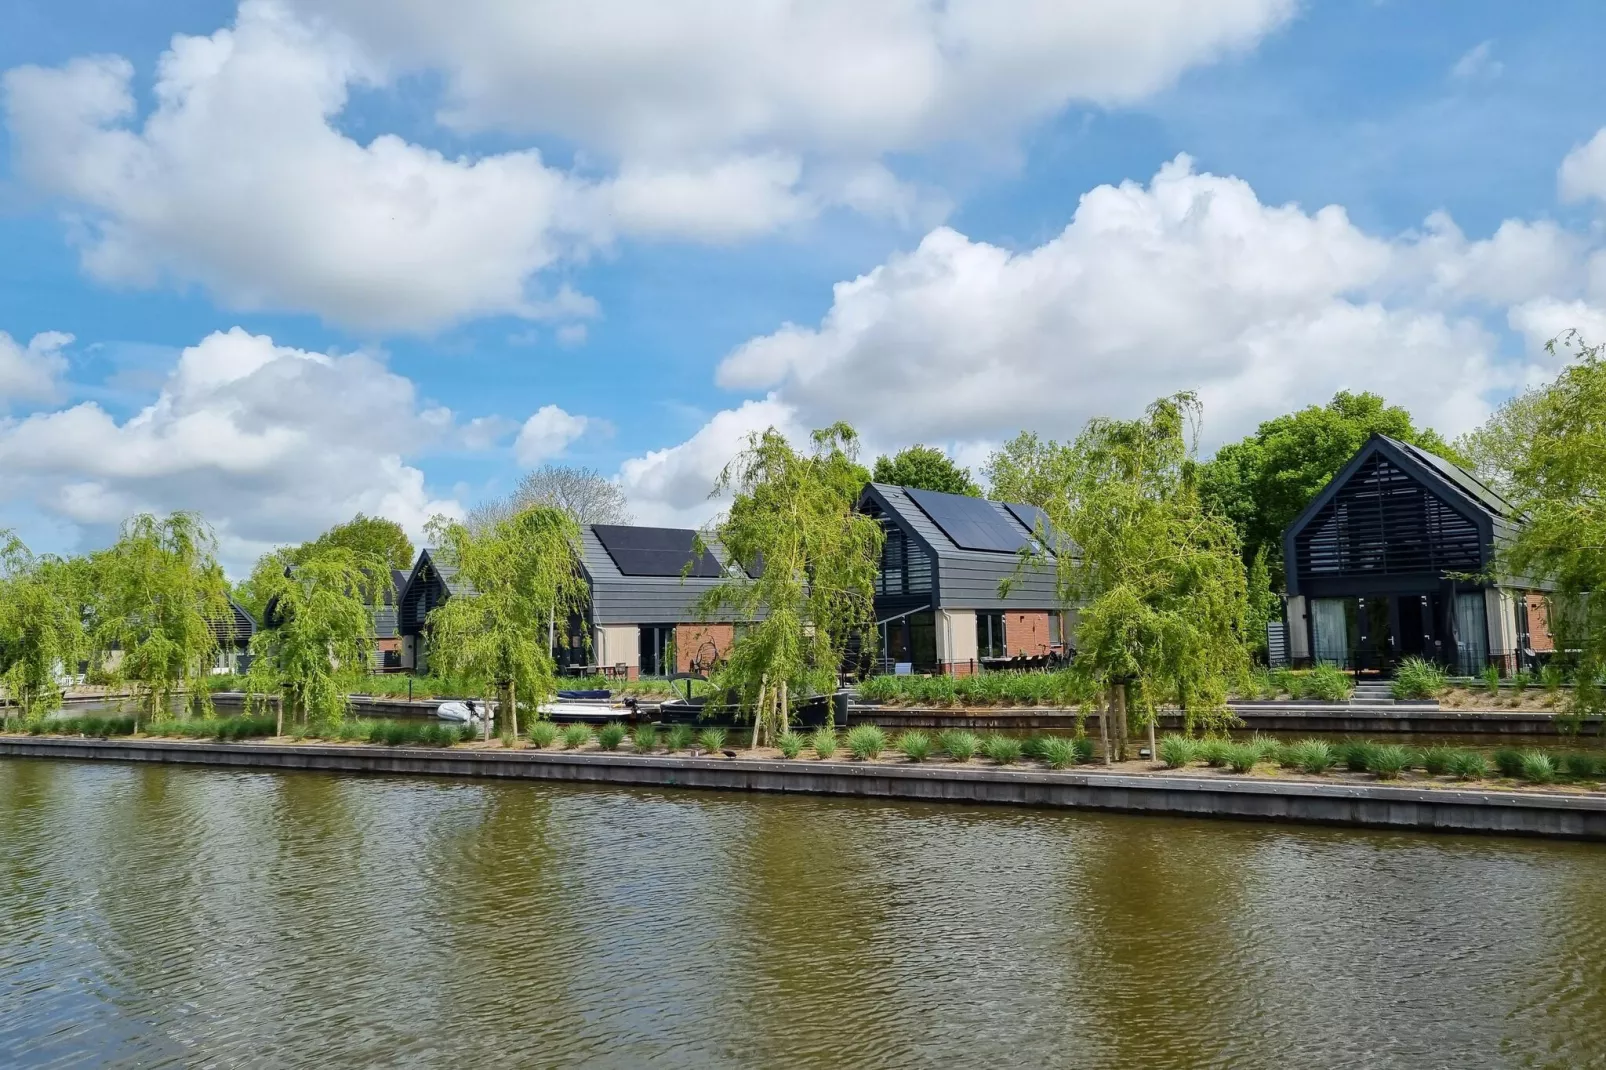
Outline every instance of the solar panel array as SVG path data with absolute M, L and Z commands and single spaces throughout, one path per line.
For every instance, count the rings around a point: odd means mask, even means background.
M 1006 503 L 1006 508 L 1032 532 L 1033 537 L 1054 541 L 1054 530 L 1046 513 L 1039 507 L 1023 503 Z
M 622 574 L 634 576 L 720 578 L 724 574 L 712 553 L 705 549 L 699 555 L 694 552 L 695 532 L 689 529 L 656 528 L 620 525 L 593 525 L 592 530 Z M 688 572 L 684 571 L 689 563 L 693 566 Z
M 1028 545 L 1027 533 L 992 503 L 984 499 L 906 487 L 906 493 L 927 516 L 960 548 L 989 552 L 1014 553 Z

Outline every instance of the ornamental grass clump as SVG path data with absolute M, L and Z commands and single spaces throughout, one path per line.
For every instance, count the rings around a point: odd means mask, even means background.
M 557 740 L 559 733 L 558 727 L 552 722 L 547 720 L 535 720 L 527 726 L 527 737 L 531 746 L 537 749 L 544 749 L 552 746 Z
M 1093 740 L 1085 736 L 1078 736 L 1071 740 L 1078 764 L 1083 764 L 1091 761 L 1095 752 Z
M 1306 676 L 1304 689 L 1307 696 L 1330 702 L 1340 702 L 1347 701 L 1354 689 L 1353 681 L 1346 673 L 1334 666 L 1324 664 L 1316 667 Z
M 1499 748 L 1492 754 L 1492 761 L 1498 773 L 1501 777 L 1513 779 L 1519 778 L 1522 774 L 1523 752 L 1513 748 Z
M 665 735 L 665 750 L 671 753 L 688 749 L 693 741 L 694 735 L 693 729 L 689 725 L 681 724 L 672 725 Z
M 597 740 L 601 749 L 605 751 L 616 751 L 627 736 L 626 726 L 618 722 L 611 722 L 604 725 L 597 733 Z
M 1375 746 L 1370 756 L 1368 770 L 1380 779 L 1396 779 L 1404 771 L 1410 767 L 1412 757 L 1407 747 L 1395 744 Z
M 1482 676 L 1486 690 L 1492 695 L 1498 695 L 1500 691 L 1501 681 L 1500 669 L 1496 666 L 1490 665 L 1483 671 Z
M 1536 784 L 1549 784 L 1557 779 L 1557 764 L 1550 755 L 1536 748 L 1522 751 L 1519 770 L 1521 779 Z
M 592 742 L 593 738 L 593 730 L 588 724 L 576 722 L 568 725 L 561 731 L 561 738 L 564 749 L 571 750 L 577 750 Z
M 1460 781 L 1482 779 L 1488 775 L 1488 763 L 1484 756 L 1476 751 L 1465 749 L 1453 750 L 1447 769 L 1448 773 Z
M 1009 765 L 1020 761 L 1023 755 L 1023 746 L 1020 740 L 999 734 L 994 734 L 986 737 L 981 746 L 981 751 L 986 758 L 999 765 Z
M 1181 735 L 1171 734 L 1162 738 L 1158 745 L 1158 758 L 1166 768 L 1175 769 L 1184 767 L 1198 758 L 1199 746 L 1197 741 Z
M 806 742 L 805 738 L 802 734 L 788 730 L 780 735 L 776 741 L 776 745 L 783 757 L 790 760 L 798 758 Z
M 955 762 L 967 762 L 972 759 L 978 750 L 980 741 L 975 734 L 965 730 L 952 729 L 940 732 L 938 739 L 941 749 Z
M 832 758 L 838 749 L 838 738 L 836 732 L 831 727 L 821 727 L 812 734 L 809 745 L 815 752 L 817 759 L 824 760 Z
M 844 742 L 849 754 L 857 760 L 865 761 L 877 759 L 887 746 L 887 734 L 877 725 L 860 725 L 852 728 L 847 732 Z
M 898 750 L 911 762 L 923 762 L 930 756 L 933 750 L 933 740 L 928 733 L 916 730 L 910 730 L 903 733 L 899 736 L 896 745 Z
M 1233 745 L 1230 739 L 1218 737 L 1212 737 L 1199 742 L 1196 753 L 1199 760 L 1204 761 L 1207 766 L 1214 768 L 1224 767 L 1227 763 L 1230 750 Z
M 1424 771 L 1430 775 L 1437 776 L 1447 775 L 1455 752 L 1453 748 L 1435 746 L 1426 748 L 1421 753 L 1421 764 Z
M 658 733 L 656 727 L 651 724 L 639 724 L 634 730 L 631 737 L 632 749 L 637 753 L 651 753 L 658 746 Z
M 1369 772 L 1377 745 L 1369 741 L 1357 740 L 1345 740 L 1336 747 L 1336 758 L 1350 773 Z
M 1307 739 L 1297 743 L 1291 748 L 1295 761 L 1295 766 L 1299 771 L 1309 775 L 1321 775 L 1326 773 L 1335 765 L 1337 758 L 1334 747 L 1325 740 Z
M 1239 774 L 1247 774 L 1251 772 L 1256 764 L 1262 760 L 1262 749 L 1251 743 L 1236 743 L 1229 745 L 1226 749 L 1225 764 L 1233 772 Z
M 1391 691 L 1394 698 L 1400 700 L 1422 700 L 1434 698 L 1443 693 L 1448 687 L 1448 679 L 1442 667 L 1431 661 L 1418 657 L 1408 657 L 1401 662 L 1391 685 Z
M 1063 769 L 1076 763 L 1078 759 L 1073 741 L 1064 738 L 1054 737 L 1046 739 L 1040 750 L 1040 758 L 1050 769 Z
M 724 748 L 727 737 L 726 729 L 719 727 L 708 727 L 701 730 L 697 736 L 697 745 L 709 753 L 715 753 L 720 751 Z
M 1583 781 L 1600 779 L 1606 771 L 1601 760 L 1586 752 L 1573 751 L 1562 756 L 1560 764 L 1562 774 L 1570 780 Z

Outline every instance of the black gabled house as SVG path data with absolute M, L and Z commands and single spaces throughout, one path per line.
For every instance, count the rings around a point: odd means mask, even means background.
M 1284 532 L 1289 652 L 1295 663 L 1319 662 L 1386 671 L 1407 656 L 1429 657 L 1463 674 L 1478 674 L 1492 663 L 1508 673 L 1551 650 L 1542 585 L 1492 574 L 1498 549 L 1522 524 L 1520 512 L 1476 477 L 1441 457 L 1384 435 L 1374 435 Z

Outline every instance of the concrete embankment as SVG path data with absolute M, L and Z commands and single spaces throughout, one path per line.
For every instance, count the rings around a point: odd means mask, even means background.
M 1374 707 L 1307 704 L 1244 704 L 1231 706 L 1245 730 L 1281 734 L 1488 736 L 1498 737 L 1556 736 L 1561 734 L 1555 714 L 1530 711 L 1473 711 L 1399 705 Z M 964 709 L 866 706 L 854 705 L 849 708 L 850 722 L 873 722 L 888 728 L 963 728 L 979 730 L 1029 730 L 1074 729 L 1078 718 L 1077 710 L 1041 707 Z M 1181 713 L 1162 712 L 1158 722 L 1161 732 L 1182 729 Z M 1601 722 L 1588 722 L 1581 727 L 1582 736 L 1602 735 Z M 1090 712 L 1084 721 L 1089 731 L 1097 733 L 1098 713 Z
M 984 767 L 505 750 L 392 748 L 364 745 L 239 743 L 0 736 L 0 756 L 192 764 L 229 768 L 571 781 L 602 785 L 813 794 L 969 804 L 991 804 L 1341 825 L 1383 829 L 1506 834 L 1606 841 L 1606 794 L 1488 791 L 1367 784 L 1203 776 L 1005 769 Z

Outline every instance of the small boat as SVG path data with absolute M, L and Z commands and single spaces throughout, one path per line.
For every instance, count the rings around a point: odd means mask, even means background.
M 486 705 L 471 699 L 466 700 L 449 700 L 438 705 L 435 712 L 438 719 L 461 724 L 476 724 L 482 722 L 486 713 Z M 493 705 L 491 712 L 495 713 Z

